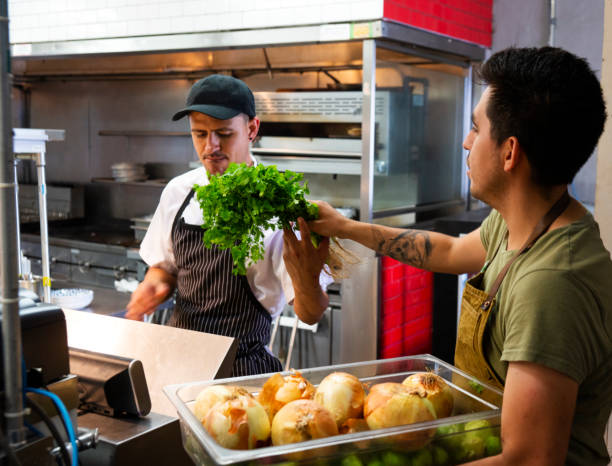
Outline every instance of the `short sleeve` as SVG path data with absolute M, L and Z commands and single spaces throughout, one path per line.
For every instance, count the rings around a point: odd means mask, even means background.
M 510 291 L 508 301 L 502 305 L 508 309 L 505 313 L 505 321 L 501 323 L 505 332 L 501 360 L 509 362 L 524 361 L 537 363 L 567 375 L 579 383 L 598 365 L 599 343 L 593 336 L 598 334 L 596 319 L 592 318 L 597 307 L 597 303 L 591 293 L 577 278 L 567 271 L 539 270 L 527 274 L 519 279 Z

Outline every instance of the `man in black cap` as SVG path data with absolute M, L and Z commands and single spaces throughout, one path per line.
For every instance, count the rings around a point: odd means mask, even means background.
M 232 376 L 281 371 L 281 364 L 266 348 L 270 337 L 271 317 L 279 314 L 287 301 L 293 304 L 296 315 L 306 323 L 318 322 L 328 304 L 328 298 L 324 290 L 332 279 L 322 272 L 328 246 L 327 239 L 316 250 L 309 239 L 308 227 L 303 221 L 299 224 L 305 240 L 298 239 L 292 231 L 269 231 L 265 238 L 265 258 L 248 267 L 246 277 L 232 275 L 232 258 L 229 250 L 207 249 L 202 242 L 202 214 L 192 188 L 194 184 L 207 184 L 209 174 L 222 174 L 231 162 L 252 165 L 256 162 L 250 152 L 250 143 L 258 133 L 260 121 L 256 116 L 253 94 L 243 81 L 224 75 L 211 75 L 195 83 L 188 94 L 186 106 L 172 117 L 174 121 L 188 115 L 195 150 L 203 166 L 179 176 L 170 181 L 161 195 L 160 202 L 141 245 L 140 256 L 150 266 L 144 280 L 134 292 L 127 308 L 126 318 L 141 320 L 144 314 L 149 314 L 176 289 L 176 304 L 170 324 L 178 327 L 235 337 L 239 343 Z

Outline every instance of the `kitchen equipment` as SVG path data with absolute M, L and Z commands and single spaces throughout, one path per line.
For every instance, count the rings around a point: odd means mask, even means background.
M 64 314 L 60 308 L 55 305 L 44 303 L 37 303 L 27 300 L 21 300 L 19 311 L 24 362 L 28 375 L 29 384 L 33 386 L 41 386 L 62 378 L 70 373 L 67 339 L 66 324 Z M 0 358 L 0 386 L 3 386 L 4 376 L 3 364 L 4 358 Z M 0 304 L 0 329 L 2 326 L 2 308 Z M 0 332 L 0 357 L 2 352 L 2 336 Z
M 130 219 L 132 223 L 130 226 L 131 229 L 134 230 L 134 234 L 136 241 L 140 242 L 144 237 L 152 219 L 153 215 L 154 214 L 150 214 L 142 217 L 135 217 Z
M 306 369 L 301 372 L 304 377 L 316 386 L 331 372 L 340 371 L 351 373 L 363 382 L 371 385 L 384 382 L 400 382 L 413 372 L 430 371 L 442 376 L 452 389 L 454 404 L 452 416 L 432 421 L 384 429 L 341 435 L 281 446 L 273 446 L 249 450 L 231 450 L 219 446 L 206 431 L 193 413 L 192 408 L 196 397 L 203 388 L 210 385 L 237 385 L 254 394 L 258 393 L 270 375 L 264 375 L 172 385 L 164 388 L 166 394 L 176 408 L 180 419 L 184 447 L 196 464 L 275 464 L 285 461 L 300 461 L 306 464 L 328 460 L 338 460 L 353 454 L 364 457 L 379 454 L 391 450 L 401 450 L 406 443 L 405 439 L 438 431 L 431 445 L 444 444 L 446 440 L 466 434 L 459 432 L 470 421 L 487 421 L 489 433 L 499 436 L 502 393 L 496 389 L 478 381 L 454 367 L 430 355 L 420 355 L 400 358 Z M 477 427 L 472 423 L 467 425 L 468 431 L 471 426 Z M 484 449 L 480 452 L 480 457 L 484 455 Z
M 121 182 L 125 182 L 144 181 L 148 177 L 146 173 L 144 164 L 127 162 L 123 162 L 121 163 L 113 164 L 111 167 L 112 172 L 112 176 L 115 181 Z
M 61 220 L 75 218 L 82 218 L 84 215 L 84 186 L 55 186 L 49 185 L 47 188 L 47 213 L 48 221 Z M 22 223 L 33 222 L 39 220 L 38 194 L 38 186 L 31 184 L 21 184 L 19 187 L 19 218 Z
M 151 411 L 151 402 L 142 363 L 140 360 L 115 356 L 73 348 L 69 348 L 69 354 L 71 371 L 79 376 L 80 387 L 80 408 L 87 411 L 113 416 L 124 415 L 145 416 Z
M 87 307 L 93 300 L 94 295 L 93 290 L 76 288 L 62 288 L 64 289 L 52 290 L 51 295 L 51 299 L 53 303 L 65 309 L 82 309 Z
M 281 170 L 289 169 L 297 172 L 360 175 L 362 146 L 361 131 L 363 96 L 361 91 L 311 91 L 307 92 L 254 92 L 258 116 L 262 122 L 259 139 L 253 144 L 252 151 L 264 163 L 276 164 Z M 406 77 L 404 87 L 376 90 L 375 174 L 380 175 L 399 174 L 417 171 L 419 160 L 423 151 L 423 134 L 427 80 Z
M 42 277 L 38 276 L 33 276 L 32 277 L 30 273 L 31 278 L 27 279 L 19 279 L 19 288 L 29 290 L 35 293 L 38 298 L 42 298 L 44 290 L 43 291 Z

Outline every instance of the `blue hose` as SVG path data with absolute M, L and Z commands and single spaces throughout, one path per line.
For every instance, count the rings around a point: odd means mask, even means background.
M 76 441 L 76 438 L 70 417 L 68 412 L 61 399 L 55 394 L 49 391 L 35 388 L 25 387 L 25 392 L 30 392 L 49 397 L 54 403 L 58 411 L 65 421 L 67 433 L 69 437 L 72 448 L 71 462 L 72 466 L 78 466 L 78 449 Z

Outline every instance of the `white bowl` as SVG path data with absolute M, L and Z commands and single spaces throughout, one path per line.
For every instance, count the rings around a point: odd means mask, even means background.
M 76 288 L 64 288 L 64 289 L 51 290 L 51 302 L 63 308 L 70 309 L 82 309 L 87 307 L 93 300 L 94 294 L 92 290 Z

